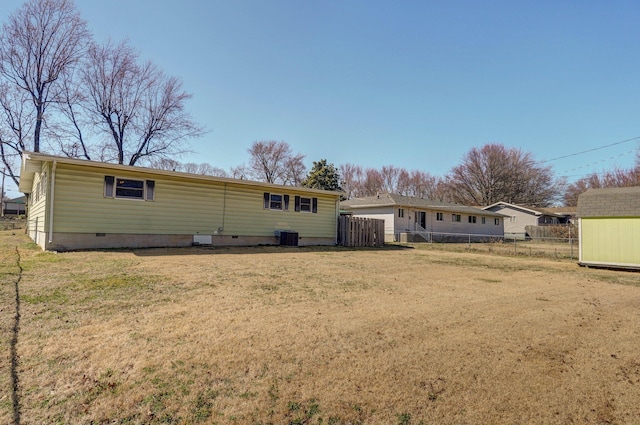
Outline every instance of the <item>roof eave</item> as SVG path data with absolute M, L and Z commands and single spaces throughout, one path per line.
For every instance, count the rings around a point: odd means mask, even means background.
M 130 172 L 134 171 L 144 173 L 190 179 L 261 187 L 281 190 L 285 188 L 288 190 L 295 190 L 303 192 L 337 196 L 338 197 L 342 196 L 345 192 L 335 191 L 331 191 L 293 186 L 286 186 L 269 183 L 213 176 L 200 175 L 181 172 L 126 165 L 108 163 L 61 157 L 29 152 L 23 152 L 22 166 L 20 180 L 19 188 L 22 193 L 30 193 L 34 174 L 40 171 L 43 162 L 51 162 L 55 161 L 59 163 L 89 167 L 100 168 Z M 25 181 L 23 185 L 23 175 L 26 171 Z

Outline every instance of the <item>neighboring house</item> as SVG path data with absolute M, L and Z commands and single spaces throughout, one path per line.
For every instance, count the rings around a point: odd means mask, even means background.
M 400 241 L 400 235 L 404 233 L 418 232 L 436 234 L 479 235 L 489 237 L 503 237 L 503 215 L 477 208 L 430 200 L 393 194 L 382 194 L 372 197 L 356 198 L 341 202 L 340 207 L 357 217 L 383 219 L 385 223 L 385 242 Z
M 577 217 L 579 218 L 579 238 L 580 242 L 579 257 L 579 264 L 587 266 L 640 269 L 640 186 L 635 187 L 591 189 L 580 195 L 578 199 Z
M 26 212 L 25 208 L 26 196 L 16 198 L 9 200 L 3 201 L 3 215 L 22 215 Z
M 524 238 L 528 235 L 526 230 L 526 226 L 540 226 L 566 224 L 570 223 L 575 213 L 568 210 L 564 210 L 549 208 L 542 208 L 525 206 L 512 204 L 505 202 L 498 202 L 482 208 L 484 210 L 502 214 L 506 216 L 505 218 L 504 231 L 506 237 Z
M 58 157 L 24 152 L 19 189 L 29 194 L 28 235 L 45 250 L 66 250 L 100 248 L 188 246 L 194 244 L 236 245 L 277 244 L 281 243 L 307 245 L 336 245 L 340 192 L 335 192 L 192 174 Z

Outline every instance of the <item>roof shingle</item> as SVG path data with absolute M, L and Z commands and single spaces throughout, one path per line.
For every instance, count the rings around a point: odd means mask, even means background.
M 578 200 L 577 217 L 640 217 L 640 186 L 634 186 L 632 187 L 590 189 L 579 196 Z
M 377 207 L 394 206 L 426 209 L 469 214 L 473 214 L 497 217 L 503 217 L 504 215 L 490 211 L 484 210 L 478 208 L 451 203 L 387 193 L 384 193 L 377 196 L 358 198 L 351 199 L 340 203 L 341 208 L 348 209 L 357 209 L 371 207 Z

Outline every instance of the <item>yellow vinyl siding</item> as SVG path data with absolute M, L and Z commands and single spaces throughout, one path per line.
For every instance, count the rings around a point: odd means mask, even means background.
M 47 202 L 49 193 L 49 177 L 48 164 L 44 164 L 40 173 L 35 173 L 32 186 L 32 191 L 29 195 L 29 204 L 28 217 L 30 230 L 41 232 L 48 232 L 48 218 L 47 214 L 48 206 Z M 37 190 L 40 186 L 41 182 L 45 185 L 43 189 L 44 194 L 37 195 Z M 46 173 L 47 177 L 45 181 L 42 181 L 43 173 Z
M 221 225 L 213 219 L 221 215 L 222 205 L 215 202 L 220 188 L 206 185 L 202 182 L 177 179 L 167 179 L 162 176 L 150 175 L 142 173 L 125 173 L 108 170 L 94 171 L 79 167 L 64 165 L 59 167 L 56 173 L 55 212 L 54 230 L 58 232 L 87 233 L 169 234 L 211 233 Z M 155 180 L 154 201 L 112 198 L 104 198 L 104 175 L 114 175 L 122 178 Z
M 229 235 L 248 236 L 273 236 L 276 230 L 289 230 L 298 232 L 302 237 L 335 237 L 337 194 L 312 194 L 297 191 L 293 188 L 266 188 L 230 182 L 200 180 L 138 172 L 125 172 L 106 169 L 94 169 L 68 164 L 58 164 L 56 174 L 54 231 L 69 233 L 181 234 L 219 234 Z M 154 201 L 104 198 L 104 175 L 112 175 L 116 177 L 155 181 Z M 263 192 L 288 194 L 291 200 L 288 211 L 275 211 L 263 209 Z M 318 214 L 295 212 L 293 199 L 297 195 L 318 198 Z
M 640 264 L 640 218 L 581 218 L 582 262 L 589 263 L 618 264 Z
M 226 207 L 224 221 L 224 234 L 228 235 L 251 236 L 274 236 L 276 230 L 288 230 L 297 232 L 304 237 L 334 237 L 336 225 L 336 198 L 331 196 L 310 195 L 306 193 L 297 192 L 294 188 L 285 188 L 279 189 L 245 186 L 229 183 L 226 192 Z M 264 192 L 290 195 L 289 211 L 268 210 L 264 208 L 263 197 Z M 294 199 L 295 195 L 318 198 L 318 214 L 294 211 Z

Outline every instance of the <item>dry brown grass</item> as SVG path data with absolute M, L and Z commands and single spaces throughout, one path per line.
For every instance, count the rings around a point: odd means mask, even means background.
M 0 231 L 0 253 L 8 265 L 2 267 L 0 424 L 13 422 L 9 371 L 6 364 L 15 310 L 13 284 L 19 271 L 15 261 L 17 245 L 22 268 L 20 332 L 17 346 L 21 424 L 155 423 L 321 424 L 640 424 L 640 274 L 579 268 L 574 262 L 445 251 L 432 247 L 361 250 L 306 248 L 167 249 L 53 254 L 39 252 L 22 236 Z

